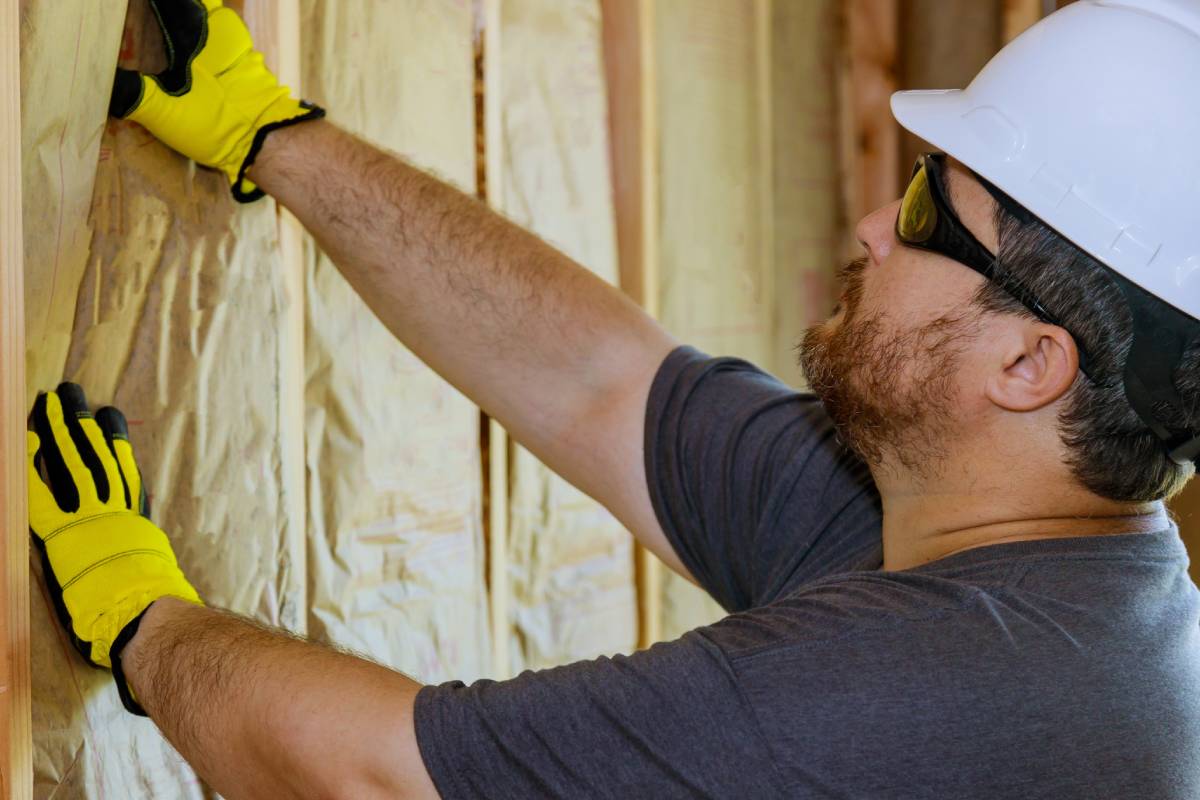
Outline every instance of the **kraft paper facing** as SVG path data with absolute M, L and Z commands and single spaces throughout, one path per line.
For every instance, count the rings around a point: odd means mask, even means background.
M 283 290 L 275 206 L 268 200 L 244 207 L 233 202 L 225 178 L 189 163 L 134 124 L 105 119 L 115 62 L 154 70 L 159 37 L 145 0 L 126 0 L 21 0 L 23 161 L 29 397 L 65 378 L 82 382 L 93 404 L 113 403 L 125 409 L 159 524 L 168 532 L 186 572 L 207 601 L 365 654 L 425 681 L 486 676 L 490 669 L 478 410 L 395 342 L 310 239 L 305 245 L 305 386 L 286 386 L 284 360 L 302 344 L 287 339 L 294 301 Z M 826 309 L 838 243 L 836 151 L 832 129 L 835 0 L 773 3 L 771 117 L 756 75 L 753 3 L 728 0 L 656 0 L 661 179 L 661 317 L 674 335 L 709 352 L 741 355 L 796 381 L 789 344 Z M 504 0 L 502 19 L 504 211 L 610 282 L 617 276 L 598 0 Z M 305 96 L 327 107 L 333 120 L 472 191 L 475 168 L 471 7 L 466 0 L 301 0 Z M 510 453 L 509 630 L 512 672 L 632 649 L 637 639 L 632 539 L 606 511 L 515 445 Z M 35 562 L 31 610 L 36 798 L 212 798 L 152 724 L 122 710 L 108 673 L 86 666 L 59 628 Z M 663 595 L 667 639 L 721 616 L 716 605 L 688 583 L 668 573 Z M 302 390 L 306 404 L 302 448 L 281 416 L 282 396 Z M 307 485 L 288 485 L 282 459 L 304 450 Z M 296 494 L 304 493 L 307 519 L 290 518 Z M 769 211 L 776 219 L 773 238 L 763 239 L 761 219 Z
M 70 68 L 95 84 L 87 96 L 27 96 L 26 147 L 57 140 L 64 149 L 71 131 L 90 132 L 93 124 L 105 125 L 100 147 L 76 151 L 60 180 L 26 188 L 28 201 L 56 205 L 63 229 L 83 237 L 83 270 L 77 282 L 34 283 L 33 305 L 71 313 L 48 334 L 30 330 L 31 390 L 52 388 L 61 377 L 82 383 L 93 405 L 112 403 L 125 410 L 157 522 L 168 532 L 185 572 L 208 603 L 304 632 L 304 556 L 301 521 L 287 518 L 285 498 L 304 487 L 285 485 L 282 478 L 279 403 L 286 304 L 279 276 L 276 215 L 270 201 L 245 208 L 234 203 L 224 177 L 199 168 L 167 149 L 136 124 L 104 118 L 120 38 L 120 17 L 101 4 L 78 3 L 66 14 L 61 4 L 27 28 L 22 57 L 33 75 L 53 71 L 42 59 L 62 59 L 56 46 L 66 39 L 79 44 L 79 64 Z M 35 792 L 38 797 L 198 798 L 211 796 L 149 721 L 123 711 L 108 672 L 88 667 L 69 645 L 52 612 L 37 563 L 33 585 Z M 161 40 L 145 0 L 132 1 L 120 53 L 123 65 L 153 69 L 162 64 Z M 51 267 L 36 246 L 26 263 L 26 275 L 41 275 Z M 60 336 L 66 338 L 65 367 L 53 367 Z M 62 119 L 39 119 L 39 106 L 57 109 Z M 90 212 L 79 200 L 91 197 Z
M 491 671 L 485 580 L 478 409 L 426 367 L 388 332 L 310 239 L 307 244 L 306 409 L 309 526 L 308 627 L 313 637 L 361 652 L 424 681 L 477 678 Z M 438 0 L 304 0 L 301 5 L 305 96 L 327 108 L 331 119 L 473 193 L 475 170 L 472 18 L 468 4 Z
M 614 212 L 610 174 L 600 11 L 597 0 L 504 0 L 500 25 L 503 145 L 504 150 L 502 211 L 611 283 L 618 282 Z M 524 448 L 514 446 L 510 455 L 509 604 L 511 611 L 510 674 L 633 649 L 638 638 L 632 538 L 607 510 L 549 470 Z

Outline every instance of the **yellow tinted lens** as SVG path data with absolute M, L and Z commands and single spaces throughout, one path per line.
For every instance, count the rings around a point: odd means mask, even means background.
M 922 166 L 913 177 L 906 191 L 900 208 L 897 227 L 900 238 L 909 243 L 923 243 L 929 240 L 937 225 L 938 213 L 930 193 L 926 168 Z

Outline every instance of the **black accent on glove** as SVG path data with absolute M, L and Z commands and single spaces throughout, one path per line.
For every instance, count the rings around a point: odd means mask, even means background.
M 327 115 L 324 109 L 303 99 L 299 104 L 304 108 L 308 109 L 308 113 L 290 119 L 264 125 L 256 133 L 250 149 L 239 170 L 238 179 L 232 186 L 233 197 L 240 203 L 250 203 L 265 196 L 265 192 L 261 189 L 256 187 L 253 191 L 247 192 L 241 188 L 247 169 L 252 166 L 266 139 L 267 135 L 274 131 L 302 122 L 323 118 Z
M 101 430 L 116 463 L 118 471 L 121 475 L 125 494 L 126 505 L 131 508 L 137 508 L 142 515 L 149 518 L 149 512 L 145 490 L 142 486 L 136 507 L 130 495 L 129 478 L 124 474 L 124 469 L 113 444 L 114 440 L 129 440 L 127 421 L 122 413 L 117 409 L 111 406 L 107 406 L 96 412 L 96 421 Z
M 115 639 L 110 650 L 110 659 L 112 666 L 112 673 L 117 686 L 118 694 L 125 709 L 135 715 L 145 717 L 149 716 L 145 710 L 133 697 L 125 675 L 121 655 L 124 648 L 134 637 L 146 612 L 154 604 L 150 606 L 125 626 Z
M 168 95 L 179 96 L 190 90 L 192 78 L 191 65 L 206 43 L 208 32 L 207 11 L 200 0 L 150 0 L 150 5 L 162 33 L 168 64 L 165 70 L 151 76 Z M 140 74 L 132 70 L 117 68 L 109 108 L 109 115 L 124 119 L 140 102 L 144 89 Z

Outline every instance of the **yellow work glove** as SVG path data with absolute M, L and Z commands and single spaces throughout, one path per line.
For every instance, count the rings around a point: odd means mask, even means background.
M 57 612 L 77 649 L 95 666 L 112 668 L 121 698 L 127 710 L 145 715 L 130 693 L 120 663 L 120 651 L 134 635 L 143 614 L 153 601 L 168 595 L 203 604 L 179 568 L 166 534 L 148 519 L 148 503 L 129 440 L 125 417 L 113 407 L 101 409 L 93 419 L 80 386 L 63 382 L 56 391 L 39 395 L 31 415 L 33 430 L 27 433 L 30 530 L 43 559 L 45 578 Z M 43 469 L 50 485 L 40 477 Z
M 111 115 L 136 121 L 163 142 L 198 163 L 221 170 L 229 177 L 235 198 L 247 203 L 264 195 L 245 175 L 269 133 L 278 128 L 324 116 L 322 108 L 294 99 L 265 66 L 243 21 L 219 0 L 149 0 L 164 35 L 168 67 L 154 76 L 118 68 L 110 106 Z

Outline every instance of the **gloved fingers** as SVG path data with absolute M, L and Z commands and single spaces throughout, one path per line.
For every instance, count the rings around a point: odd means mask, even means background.
M 206 0 L 149 0 L 163 35 L 168 59 L 168 67 L 156 76 L 160 86 L 169 95 L 178 96 L 187 92 L 191 86 L 191 65 L 205 45 L 208 33 L 208 14 L 221 4 L 212 5 Z
M 112 91 L 110 98 L 109 115 L 119 118 L 126 118 L 141 106 L 146 89 L 146 83 L 142 74 L 136 71 L 122 68 L 117 68 Z
M 77 384 L 63 381 L 56 390 L 62 411 L 62 419 L 79 455 L 91 475 L 98 501 L 107 504 L 113 492 L 119 489 L 120 476 L 114 459 L 108 451 L 101 433 L 88 406 L 87 400 L 82 388 Z
M 116 408 L 109 406 L 99 410 L 96 415 L 96 421 L 104 435 L 106 443 L 114 457 L 120 471 L 124 486 L 126 507 L 137 511 L 148 518 L 149 513 L 139 469 L 135 459 L 129 438 L 127 421 L 123 414 Z
M 86 412 L 86 400 L 78 386 L 63 383 L 56 391 L 40 395 L 35 403 L 32 416 L 33 426 L 41 441 L 41 457 L 46 469 L 52 491 L 61 509 L 68 512 L 74 512 L 87 505 L 99 503 L 100 495 L 98 481 L 105 481 L 103 495 L 107 497 L 107 480 L 104 470 L 80 426 L 77 414 Z
M 210 13 L 207 23 L 208 29 L 207 36 L 201 51 L 195 59 L 195 67 L 215 76 L 224 74 L 234 65 L 246 58 L 262 57 L 256 53 L 250 33 L 244 22 L 233 9 L 225 7 L 217 7 Z
M 30 415 L 30 424 L 39 438 L 40 444 L 39 456 L 48 480 L 50 490 L 59 509 L 68 513 L 77 511 L 81 505 L 80 493 L 68 464 L 64 452 L 57 445 L 49 420 L 51 404 L 57 409 L 56 413 L 61 419 L 61 407 L 56 396 L 52 393 L 39 393 Z M 68 436 L 65 436 L 72 456 L 72 463 L 78 464 L 82 472 L 86 472 Z
M 117 459 L 109 447 L 104 435 L 96 420 L 88 409 L 81 389 L 73 384 L 67 384 L 78 390 L 79 399 L 85 404 L 74 415 L 80 431 L 86 440 L 86 445 L 79 445 L 79 451 L 95 475 L 95 467 L 90 461 L 90 454 L 95 455 L 101 471 L 95 478 L 100 501 L 126 510 L 130 506 L 124 502 L 124 486 Z M 68 401 L 64 400 L 64 414 L 70 428 L 71 416 L 67 407 Z M 77 435 L 72 428 L 73 437 Z M 60 398 L 63 392 L 60 386 Z
M 28 514 L 30 527 L 38 537 L 44 536 L 56 527 L 55 518 L 60 512 L 57 502 L 49 488 L 41 477 L 37 464 L 37 458 L 40 447 L 40 440 L 37 434 L 32 431 L 27 431 L 27 478 L 29 506 Z

